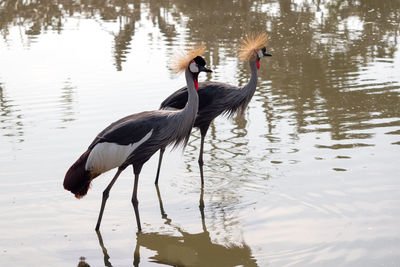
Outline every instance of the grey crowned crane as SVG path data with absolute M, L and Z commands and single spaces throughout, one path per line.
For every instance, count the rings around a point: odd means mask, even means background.
M 267 53 L 265 48 L 268 38 L 266 32 L 258 35 L 253 34 L 242 40 L 239 50 L 239 59 L 243 61 L 248 61 L 251 69 L 251 76 L 249 82 L 241 88 L 229 84 L 217 82 L 203 82 L 198 84 L 199 106 L 198 112 L 193 126 L 200 129 L 201 137 L 200 152 L 198 161 L 200 170 L 201 184 L 204 185 L 203 170 L 203 152 L 204 140 L 210 124 L 217 116 L 224 114 L 230 117 L 237 113 L 242 115 L 255 92 L 258 79 L 258 70 L 260 67 L 260 59 L 265 56 L 272 56 Z M 172 94 L 161 103 L 160 109 L 181 109 L 185 104 L 188 97 L 188 87 L 183 87 Z M 160 169 L 165 148 L 161 146 L 155 184 L 158 184 Z
M 211 72 L 206 66 L 206 61 L 201 56 L 206 47 L 202 46 L 190 50 L 176 60 L 173 69 L 177 72 L 185 71 L 188 93 L 187 103 L 180 110 L 158 110 L 142 112 L 125 117 L 113 123 L 100 132 L 88 148 L 68 170 L 64 179 L 64 188 L 72 192 L 78 198 L 83 197 L 87 192 L 93 179 L 105 172 L 114 168 L 118 168 L 117 172 L 103 193 L 102 202 L 95 230 L 99 230 L 105 206 L 110 190 L 120 174 L 127 166 L 132 165 L 135 178 L 133 192 L 131 200 L 134 208 L 138 230 L 141 231 L 141 226 L 138 208 L 137 189 L 139 176 L 142 166 L 158 150 L 172 144 L 176 147 L 180 145 L 186 146 L 198 109 L 197 80 L 200 72 Z

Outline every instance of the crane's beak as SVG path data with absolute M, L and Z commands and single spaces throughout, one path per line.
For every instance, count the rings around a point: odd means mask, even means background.
M 272 55 L 266 52 L 263 52 L 263 56 L 272 56 Z
M 203 66 L 199 66 L 200 73 L 201 71 L 206 72 L 212 72 L 212 70 L 207 68 Z

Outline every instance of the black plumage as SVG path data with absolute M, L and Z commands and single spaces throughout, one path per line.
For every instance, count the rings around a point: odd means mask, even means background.
M 240 88 L 229 84 L 216 82 L 202 82 L 198 84 L 199 108 L 194 125 L 194 127 L 202 128 L 211 123 L 211 121 L 220 115 L 226 115 L 229 117 L 237 113 L 243 113 L 247 105 L 246 99 L 241 96 Z M 169 108 L 180 109 L 184 106 L 188 96 L 187 87 L 185 86 L 175 92 L 164 100 L 160 105 L 160 109 L 167 109 Z

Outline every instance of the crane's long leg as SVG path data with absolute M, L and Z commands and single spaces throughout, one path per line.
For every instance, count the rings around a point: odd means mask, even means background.
M 204 162 L 203 161 L 203 151 L 205 135 L 206 135 L 209 125 L 207 125 L 205 126 L 200 128 L 201 135 L 201 139 L 200 152 L 198 161 L 200 170 L 201 182 L 202 186 L 204 184 L 203 167 Z
M 113 185 L 119 176 L 120 174 L 124 169 L 125 168 L 119 167 L 117 172 L 112 180 L 107 187 L 103 192 L 102 202 L 101 207 L 98 218 L 95 230 L 97 231 L 99 230 L 103 214 L 106 202 L 109 196 L 109 193 Z
M 139 231 L 141 231 L 140 214 L 139 216 L 138 203 L 139 203 L 137 197 L 137 191 L 139 176 L 141 167 L 140 166 L 139 171 L 136 171 L 134 166 L 134 173 L 135 177 L 134 186 L 132 197 L 132 203 L 134 208 L 137 225 Z
M 160 151 L 158 166 L 157 171 L 155 182 L 156 186 L 158 183 L 159 176 L 160 172 L 160 169 L 162 161 L 163 155 L 165 151 L 165 148 L 161 148 Z
M 203 135 L 201 135 L 201 141 L 200 152 L 198 161 L 200 170 L 201 182 L 202 186 L 204 184 L 203 167 L 204 162 L 203 161 L 203 152 L 204 140 L 205 136 Z

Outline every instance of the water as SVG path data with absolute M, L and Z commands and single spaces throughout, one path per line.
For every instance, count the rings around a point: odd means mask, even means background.
M 155 266 L 159 264 L 181 266 L 400 266 L 400 183 L 399 179 L 400 111 L 400 3 L 396 1 L 198 1 L 132 1 L 119 2 L 31 1 L 1 1 L 0 6 L 0 128 L 0 265 L 29 266 L 104 266 Z M 262 59 L 258 87 L 244 118 L 217 118 L 211 126 L 205 142 L 205 187 L 201 189 L 197 159 L 199 151 L 199 131 L 194 131 L 185 152 L 174 151 L 165 153 L 159 188 L 153 186 L 158 154 L 143 166 L 139 186 L 139 202 L 143 232 L 138 234 L 130 201 L 133 184 L 133 174 L 130 168 L 124 171 L 111 192 L 99 236 L 94 230 L 103 191 L 116 171 L 107 172 L 94 181 L 88 195 L 79 201 L 61 187 L 66 170 L 86 148 L 98 132 L 115 120 L 128 114 L 157 108 L 164 98 L 184 84 L 184 77 L 173 75 L 168 66 L 176 51 L 188 45 L 203 43 L 207 46 L 205 57 L 214 73 L 201 76 L 201 80 L 220 81 L 242 86 L 247 82 L 250 72 L 247 64 L 237 60 L 237 47 L 241 38 L 250 31 L 267 31 L 270 39 L 267 49 L 274 57 Z

